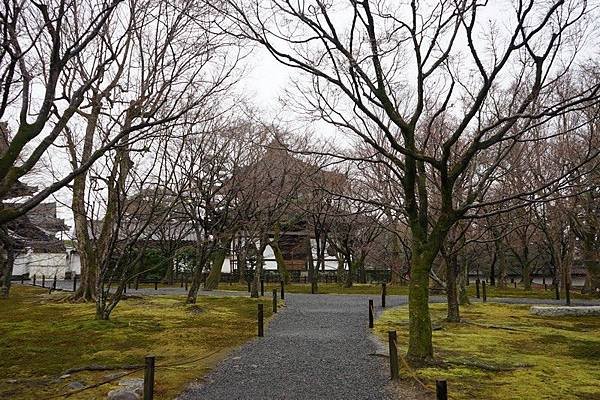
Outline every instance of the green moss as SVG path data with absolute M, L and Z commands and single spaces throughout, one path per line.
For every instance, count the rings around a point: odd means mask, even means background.
M 248 298 L 215 298 L 199 297 L 196 306 L 185 306 L 183 297 L 157 297 L 139 298 L 122 301 L 114 312 L 110 321 L 95 321 L 93 304 L 75 304 L 56 302 L 60 295 L 49 295 L 44 290 L 15 286 L 11 291 L 11 298 L 0 303 L 0 398 L 35 399 L 67 392 L 67 383 L 77 380 L 90 384 L 101 381 L 114 372 L 80 372 L 65 380 L 55 379 L 66 369 L 94 364 L 105 365 L 141 364 L 146 354 L 155 354 L 157 358 L 156 383 L 156 398 L 173 398 L 189 382 L 203 375 L 229 349 L 240 344 L 256 335 L 256 300 Z M 104 399 L 111 386 L 106 385 L 69 397 L 75 399 Z M 159 367 L 163 365 L 192 361 L 207 356 L 207 358 L 180 366 Z M 266 305 L 265 316 L 270 317 L 270 307 Z M 142 377 L 142 371 L 132 376 Z
M 454 324 L 444 322 L 446 307 L 442 304 L 431 305 L 433 325 L 439 327 L 433 334 L 436 363 L 424 368 L 412 369 L 404 365 L 402 373 L 406 376 L 415 375 L 433 388 L 435 379 L 447 379 L 452 399 L 556 399 L 583 399 L 600 398 L 600 388 L 597 384 L 600 378 L 600 319 L 596 317 L 572 317 L 546 318 L 530 315 L 528 306 L 489 304 L 473 304 L 460 309 L 465 322 Z M 376 332 L 383 337 L 390 330 L 397 330 L 400 352 L 405 352 L 407 343 L 408 311 L 406 307 L 385 310 L 376 324 Z

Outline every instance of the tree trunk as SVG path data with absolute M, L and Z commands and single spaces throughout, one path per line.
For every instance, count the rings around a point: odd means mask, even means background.
M 6 231 L 2 227 L 2 247 L 0 250 L 0 299 L 6 299 L 9 297 L 11 285 L 11 279 L 13 271 L 15 255 L 14 246 Z
M 96 249 L 90 238 L 90 232 L 86 204 L 86 195 L 88 171 L 87 170 L 73 178 L 73 191 L 71 205 L 74 218 L 74 227 L 76 238 L 76 247 L 80 257 L 80 282 L 79 287 L 71 297 L 72 300 L 79 301 L 90 302 L 95 300 L 96 294 L 97 281 L 99 273 L 98 266 L 98 254 L 102 253 Z M 101 100 L 94 96 L 92 99 L 92 108 L 87 118 L 87 122 L 82 153 L 79 162 L 80 164 L 88 161 L 92 153 L 93 145 L 99 117 L 102 107 Z M 74 141 L 68 141 L 72 164 L 77 164 L 77 153 Z
M 496 250 L 493 252 L 493 256 L 492 261 L 490 267 L 490 286 L 496 286 L 496 272 L 495 268 L 497 260 L 497 252 Z
M 459 289 L 459 304 L 462 306 L 470 304 L 470 300 L 468 296 L 467 290 L 466 283 L 468 276 L 469 267 L 467 262 L 464 262 L 459 268 L 460 270 L 458 283 Z
M 356 265 L 356 270 L 360 272 L 359 273 L 360 283 L 365 284 L 367 283 L 366 270 L 365 264 L 364 261 L 365 258 L 362 254 L 359 258 L 359 262 L 357 266 Z
M 238 280 L 240 284 L 247 285 L 246 273 L 247 275 L 247 264 L 246 266 L 247 258 L 247 250 L 245 245 L 241 242 L 240 238 L 237 244 L 237 249 L 236 254 L 238 271 L 239 275 Z
M 532 274 L 532 262 L 529 258 L 529 249 L 527 245 L 524 245 L 523 253 L 522 258 L 522 281 L 524 286 L 524 290 L 528 291 L 531 290 Z
M 340 252 L 336 252 L 336 257 L 338 262 L 337 275 L 337 281 L 340 282 L 344 279 L 345 269 L 345 258 L 344 254 Z
M 600 247 L 595 241 L 596 232 L 586 235 L 583 242 L 583 259 L 588 275 L 589 291 L 597 296 L 600 296 Z
M 259 296 L 260 281 L 262 277 L 263 266 L 264 262 L 264 257 L 263 255 L 268 242 L 266 237 L 262 237 L 260 241 L 256 256 L 256 264 L 254 274 L 254 278 L 251 285 L 251 298 L 258 298 Z
M 274 237 L 271 243 L 271 246 L 273 250 L 277 265 L 277 269 L 280 276 L 283 281 L 286 285 L 290 282 L 290 275 L 286 265 L 282 250 L 279 245 L 280 235 L 280 227 L 277 223 L 274 228 Z
M 348 271 L 347 273 L 345 282 L 344 287 L 349 288 L 353 286 L 354 277 L 355 271 L 355 263 L 350 253 L 349 252 L 346 256 L 348 265 Z
M 205 256 L 206 250 L 202 244 L 198 246 L 202 248 L 196 248 L 196 259 L 193 263 L 192 278 L 188 292 L 186 300 L 186 304 L 196 304 L 197 294 L 201 284 L 202 274 L 203 270 L 206 263 L 205 260 Z
M 409 342 L 407 356 L 410 360 L 421 362 L 431 360 L 433 356 L 432 333 L 431 320 L 429 310 L 429 272 L 432 266 L 433 258 L 417 245 L 416 245 L 412 252 L 411 267 L 411 277 L 409 285 Z M 427 249 L 430 254 L 433 249 Z
M 96 284 L 98 277 L 98 267 L 93 256 L 86 251 L 82 252 L 80 251 L 81 274 L 79 282 L 79 286 L 76 291 L 71 297 L 71 299 L 77 301 L 90 302 L 95 300 L 96 296 Z
M 500 241 L 496 240 L 495 242 L 497 254 L 498 267 L 498 279 L 497 283 L 498 287 L 503 288 L 507 288 L 507 272 L 506 255 L 503 247 Z
M 224 240 L 213 252 L 211 256 L 212 259 L 211 268 L 207 278 L 204 284 L 204 290 L 208 291 L 217 289 L 220 281 L 222 269 L 228 250 L 229 246 L 229 242 Z
M 459 303 L 457 285 L 457 277 L 459 268 L 456 254 L 445 257 L 446 265 L 446 281 L 447 303 L 447 322 L 460 322 Z
M 318 277 L 318 269 L 315 268 L 315 265 L 312 252 L 312 247 L 311 243 L 310 236 L 306 236 L 305 242 L 307 255 L 306 264 L 307 262 L 308 275 L 309 281 L 311 285 L 311 293 L 314 294 L 318 293 L 318 285 L 317 281 Z
M 392 251 L 391 270 L 390 282 L 392 285 L 396 284 L 400 284 L 402 279 L 401 276 L 402 267 L 401 254 L 401 245 L 400 240 L 397 234 L 393 234 L 392 245 L 393 247 Z

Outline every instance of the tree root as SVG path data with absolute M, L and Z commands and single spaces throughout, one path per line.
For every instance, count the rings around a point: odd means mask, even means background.
M 528 368 L 532 366 L 527 364 L 507 365 L 495 365 L 489 364 L 482 362 L 476 361 L 462 360 L 459 361 L 444 361 L 444 364 L 449 365 L 453 365 L 471 367 L 487 371 L 494 372 L 508 372 L 516 370 L 520 368 Z
M 527 330 L 508 326 L 504 326 L 488 324 L 483 324 L 469 321 L 465 320 L 462 320 L 461 322 L 472 325 L 485 328 L 492 329 L 508 330 L 509 331 L 527 332 Z
M 87 366 L 71 368 L 63 372 L 61 375 L 64 375 L 76 373 L 84 371 L 104 371 L 125 370 L 130 370 L 142 368 L 145 366 L 142 364 L 133 364 L 123 365 L 109 366 L 93 364 Z

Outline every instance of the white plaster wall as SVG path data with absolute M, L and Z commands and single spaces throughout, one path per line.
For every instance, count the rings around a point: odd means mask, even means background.
M 13 274 L 16 275 L 22 274 L 28 272 L 31 278 L 34 274 L 40 277 L 44 274 L 47 277 L 53 277 L 56 275 L 58 279 L 64 279 L 65 273 L 68 269 L 66 261 L 66 253 L 36 253 L 30 252 L 30 253 L 17 257 Z

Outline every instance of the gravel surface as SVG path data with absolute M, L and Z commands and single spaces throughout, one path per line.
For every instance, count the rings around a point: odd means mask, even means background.
M 286 307 L 271 322 L 265 333 L 265 337 L 252 340 L 233 353 L 201 381 L 179 396 L 179 400 L 198 399 L 388 399 L 397 398 L 390 394 L 387 360 L 374 354 L 378 352 L 378 345 L 368 329 L 368 296 L 351 296 L 286 294 Z M 401 304 L 399 298 L 389 304 Z

